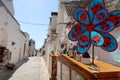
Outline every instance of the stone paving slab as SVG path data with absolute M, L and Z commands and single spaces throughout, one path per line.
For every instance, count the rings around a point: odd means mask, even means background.
M 6 68 L 5 68 L 1 70 L 0 71 L 0 80 L 8 80 L 12 75 L 20 66 L 28 61 L 28 58 L 26 58 L 22 60 L 15 64 L 15 65 L 14 69 L 10 70 Z
M 29 60 L 16 70 L 12 76 L 9 80 L 49 80 L 49 76 L 48 71 L 43 58 L 41 57 L 29 57 Z

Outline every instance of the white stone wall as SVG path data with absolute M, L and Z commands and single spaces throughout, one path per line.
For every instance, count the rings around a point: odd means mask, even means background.
M 26 36 L 25 41 L 26 46 L 25 47 L 25 53 L 24 58 L 28 57 L 29 55 L 28 50 L 29 52 L 29 34 L 26 32 L 24 32 L 25 36 Z
M 63 17 L 64 13 L 63 13 L 65 9 L 65 8 L 63 4 L 59 4 L 58 11 L 58 18 L 57 23 L 59 24 L 60 23 L 64 23 L 64 15 Z
M 18 25 L 10 15 L 8 15 L 8 23 L 7 30 L 8 40 L 8 44 L 7 48 L 12 52 L 12 57 L 11 62 L 15 63 L 18 62 L 18 61 L 23 59 L 23 53 L 24 49 L 25 37 L 20 30 L 20 26 Z M 15 45 L 12 45 L 12 42 L 15 42 Z
M 51 14 L 53 15 L 51 15 L 51 18 L 50 18 L 50 25 L 49 24 L 48 35 L 50 36 L 46 39 L 46 42 L 44 44 L 45 47 L 44 48 L 42 51 L 45 51 L 44 60 L 45 60 L 46 64 L 49 69 L 49 65 L 51 64 L 49 63 L 50 56 L 49 55 L 53 50 L 54 52 L 56 51 L 56 46 L 57 45 L 56 43 L 55 40 L 53 40 L 52 36 L 54 35 L 54 32 L 52 33 L 52 30 L 56 30 L 57 27 L 56 26 L 57 25 L 57 19 L 58 19 L 58 17 L 55 11 L 55 15 L 53 11 Z M 53 13 L 53 14 L 52 14 Z
M 45 45 L 47 46 L 46 49 L 47 50 L 46 53 L 46 64 L 49 69 L 50 62 L 49 64 L 50 57 L 49 54 L 50 54 L 52 50 L 52 46 L 50 42 L 49 42 Z
M 2 1 L 6 6 L 11 13 L 13 15 L 14 15 L 14 11 L 13 4 L 13 0 L 2 0 Z
M 107 52 L 102 49 L 99 47 L 95 47 L 95 54 L 97 59 L 98 57 L 98 59 L 103 61 L 106 62 L 119 66 L 120 66 L 120 27 L 117 28 L 110 32 L 116 39 L 118 43 L 118 47 L 117 50 L 116 50 L 112 52 Z M 119 2 L 118 1 L 120 0 L 107 0 L 106 2 L 106 6 L 109 11 L 109 12 L 115 10 L 119 10 L 120 8 L 120 7 L 116 7 L 117 4 L 118 6 Z M 89 50 L 90 53 L 93 53 L 91 52 L 93 51 Z
M 50 29 L 56 29 L 57 21 L 57 16 L 55 15 L 54 14 L 51 18 L 52 22 L 51 20 L 51 24 Z
M 0 46 L 5 47 L 7 46 L 7 37 L 8 39 L 6 29 L 2 28 L 1 30 L 0 28 Z
M 7 13 L 5 9 L 2 5 L 1 3 L 0 12 L 0 26 L 1 30 L 4 26 L 5 29 L 8 23 L 8 18 Z
M 69 79 L 70 77 L 69 72 L 70 74 L 69 67 L 63 64 L 62 65 L 62 80 L 71 80 Z
M 13 6 L 12 2 L 8 3 L 7 0 L 3 0 L 3 1 L 11 13 L 12 15 L 9 14 L 9 13 L 3 4 L 1 4 L 0 9 L 0 34 L 1 32 L 0 37 L 0 46 L 3 46 L 7 48 L 12 53 L 11 60 L 10 62 L 17 63 L 18 61 L 23 59 L 23 53 L 24 49 L 25 37 L 21 32 L 20 30 L 20 26 L 16 20 L 14 19 L 16 18 L 12 18 L 15 16 L 12 16 L 14 12 Z M 13 41 L 14 43 L 16 44 L 12 45 Z
M 104 51 L 104 50 L 99 47 L 95 47 L 95 57 L 100 60 L 106 62 L 116 65 L 120 66 L 120 27 L 118 28 L 117 28 L 110 33 L 116 38 L 116 39 L 118 43 L 118 47 L 115 51 L 111 52 Z M 92 50 L 89 50 L 89 53 L 92 53 Z
M 72 0 L 70 0 L 59 0 L 59 2 L 68 2 Z
M 66 10 L 64 10 L 63 14 L 64 12 L 64 23 L 68 23 L 70 20 L 70 18 L 67 14 Z
M 31 39 L 29 41 L 29 56 L 34 56 L 35 54 L 35 41 Z

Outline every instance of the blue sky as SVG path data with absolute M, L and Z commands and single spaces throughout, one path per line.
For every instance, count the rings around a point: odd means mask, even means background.
M 30 36 L 30 38 L 34 39 L 36 42 L 36 47 L 37 49 L 41 47 L 42 47 L 45 37 L 46 38 L 48 31 L 47 33 L 48 27 L 50 25 L 36 25 L 21 23 L 20 21 L 33 23 L 44 24 L 49 24 L 49 19 L 51 15 L 51 12 L 55 12 L 58 11 L 58 0 L 13 0 L 14 8 L 15 12 L 15 16 L 16 20 L 20 23 L 21 30 L 25 32 L 28 32 Z

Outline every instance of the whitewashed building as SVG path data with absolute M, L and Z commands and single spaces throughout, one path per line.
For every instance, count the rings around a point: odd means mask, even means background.
M 21 31 L 20 26 L 20 25 L 14 17 L 14 13 L 13 2 L 12 0 L 0 0 L 0 47 L 4 47 L 10 51 L 7 53 L 11 53 L 11 60 L 10 58 L 9 62 L 16 63 L 24 58 L 25 54 L 27 54 L 27 51 L 24 49 L 29 46 L 28 45 L 29 35 L 28 34 Z M 1 58 L 3 58 L 2 56 Z
M 75 21 L 73 21 L 72 12 L 74 6 L 75 8 L 75 4 L 77 6 L 83 6 L 84 8 L 88 6 L 89 5 L 85 5 L 88 3 L 87 0 L 80 0 L 80 2 L 75 2 L 78 0 L 72 0 L 72 2 L 69 1 L 71 0 L 60 0 L 58 14 L 58 24 L 61 23 L 67 23 L 71 22 L 71 23 Z M 120 66 L 119 64 L 120 62 L 120 53 L 119 55 L 120 49 L 120 35 L 119 37 L 120 31 L 120 27 L 116 28 L 115 30 L 111 31 L 111 34 L 117 39 L 118 43 L 118 47 L 116 51 L 112 52 L 107 52 L 102 49 L 98 47 L 95 47 L 95 58 L 100 60 L 106 62 L 116 65 Z M 109 12 L 115 10 L 120 10 L 120 5 L 119 7 L 120 3 L 120 0 L 114 0 L 116 1 L 110 0 L 105 0 L 106 5 L 106 9 L 107 8 Z M 64 42 L 68 41 L 66 42 L 70 41 L 66 38 L 64 38 L 65 36 L 67 36 L 68 32 L 70 28 L 69 24 L 68 26 L 67 24 L 68 28 L 67 26 L 66 31 L 64 31 L 65 29 L 64 24 L 58 25 L 58 27 L 62 29 L 59 29 L 59 34 L 61 30 L 61 34 L 62 32 L 61 37 L 61 41 L 66 41 Z M 91 48 L 88 52 L 91 54 L 92 52 Z M 63 37 L 62 34 L 65 35 L 64 37 Z
M 29 55 L 29 39 L 30 37 L 28 33 L 26 32 L 24 32 L 25 37 L 24 50 L 24 58 L 27 58 Z
M 58 13 L 56 12 L 51 12 L 51 15 L 49 25 L 48 34 L 47 38 L 44 43 L 44 45 L 42 49 L 41 53 L 44 54 L 44 59 L 46 63 L 47 67 L 49 67 L 49 54 L 52 52 L 56 52 L 57 46 L 56 44 L 58 43 L 55 43 L 59 41 L 56 41 L 58 36 L 57 29 L 57 25 Z
M 69 29 L 70 31 L 71 24 L 75 23 L 74 22 L 74 20 L 72 16 L 72 12 L 74 8 L 74 7 L 78 6 L 82 6 L 83 8 L 87 8 L 88 10 L 87 6 L 88 6 L 87 4 L 89 3 L 88 0 L 59 0 L 59 5 L 58 16 L 57 29 L 59 30 L 57 30 L 59 34 L 59 39 L 60 41 L 58 42 L 62 43 L 65 42 L 69 44 L 69 42 L 72 42 L 70 41 L 69 41 L 67 37 L 68 33 Z M 107 52 L 98 47 L 95 47 L 95 58 L 96 58 L 103 61 L 116 65 L 120 66 L 119 64 L 120 62 L 120 53 L 119 55 L 120 47 L 120 35 L 119 37 L 120 31 L 120 27 L 117 28 L 110 33 L 117 39 L 118 43 L 118 47 L 116 51 L 112 52 Z M 115 10 L 120 10 L 120 0 L 110 1 L 112 0 L 106 0 L 105 3 L 106 1 L 106 6 L 109 12 Z M 91 54 L 92 52 L 91 48 L 88 52 Z
M 35 56 L 36 52 L 35 47 L 35 41 L 32 39 L 30 39 L 29 42 L 29 47 L 28 52 L 29 54 L 27 55 L 31 56 Z
M 56 53 L 59 53 L 61 43 L 68 43 L 68 44 L 72 42 L 68 40 L 68 33 L 71 27 L 71 25 L 75 23 L 75 21 L 72 16 L 72 12 L 76 6 L 82 6 L 83 8 L 87 8 L 88 6 L 88 4 L 90 0 L 59 0 L 58 13 L 57 20 L 57 24 L 55 23 L 53 24 L 56 24 L 56 33 L 58 33 L 56 37 L 53 39 L 51 39 L 50 29 L 52 28 L 50 28 L 51 26 L 54 30 L 54 26 L 48 25 L 50 26 L 48 32 L 49 30 L 48 35 L 48 37 L 46 41 L 45 40 L 44 50 L 46 54 L 45 53 L 45 57 L 47 57 L 47 58 L 45 58 L 47 66 L 50 65 L 51 65 L 50 60 L 48 57 L 49 55 L 50 52 L 53 51 Z M 117 28 L 110 33 L 117 39 L 118 43 L 118 47 L 116 51 L 112 52 L 107 52 L 102 49 L 99 47 L 95 47 L 95 58 L 105 62 L 119 66 L 120 66 L 120 38 L 119 34 L 120 36 L 120 27 Z M 105 1 L 107 9 L 110 11 L 117 10 L 115 9 L 120 10 L 120 0 L 107 0 Z M 62 73 L 63 77 L 62 76 L 63 80 L 69 80 L 69 77 L 66 77 L 69 75 L 68 70 L 69 72 L 69 67 L 63 64 L 62 65 L 62 69 L 64 72 Z M 57 76 L 58 80 L 61 80 L 60 78 L 61 71 L 60 73 L 61 66 L 60 68 L 61 64 L 61 63 L 58 62 L 57 67 L 58 67 Z M 80 77 L 77 73 L 73 71 L 73 74 L 74 72 L 76 78 L 79 76 Z M 90 55 L 92 52 L 91 47 L 90 50 L 88 52 Z M 81 80 L 85 80 L 83 79 L 78 79 Z M 74 80 L 75 78 L 73 79 Z

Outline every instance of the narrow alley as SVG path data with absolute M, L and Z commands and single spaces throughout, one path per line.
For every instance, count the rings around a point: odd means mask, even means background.
M 0 0 L 0 80 L 120 80 L 120 0 L 49 0 L 8 0 Z
M 17 69 L 9 80 L 49 80 L 48 72 L 46 67 L 45 64 L 44 59 L 41 57 L 29 57 L 29 60 Z

